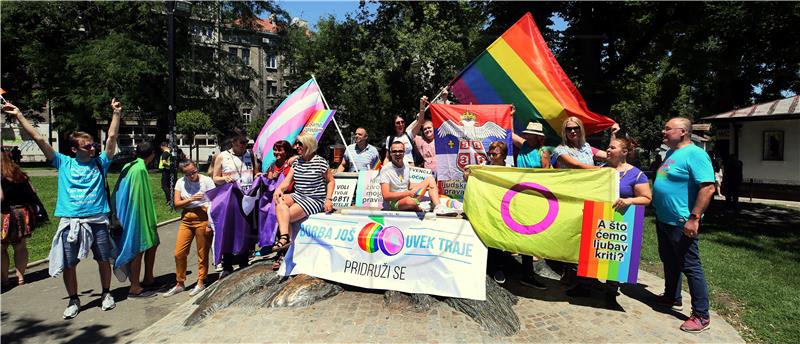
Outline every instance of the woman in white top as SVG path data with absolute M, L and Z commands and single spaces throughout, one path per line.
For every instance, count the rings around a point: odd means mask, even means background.
M 198 268 L 197 283 L 190 293 L 191 297 L 204 290 L 204 280 L 208 272 L 209 253 L 213 234 L 209 225 L 208 210 L 210 203 L 209 199 L 205 196 L 206 192 L 216 187 L 211 177 L 200 175 L 195 163 L 190 160 L 185 160 L 178 166 L 185 175 L 176 182 L 173 201 L 176 209 L 183 209 L 177 234 L 175 250 L 176 274 L 176 285 L 163 295 L 168 297 L 183 291 L 185 287 L 187 260 L 192 241 L 196 239 L 198 262 Z
M 217 185 L 233 182 L 237 182 L 242 190 L 246 192 L 252 184 L 258 170 L 258 166 L 251 152 L 247 148 L 247 138 L 243 135 L 238 135 L 231 139 L 231 148 L 218 154 L 214 162 L 213 179 Z

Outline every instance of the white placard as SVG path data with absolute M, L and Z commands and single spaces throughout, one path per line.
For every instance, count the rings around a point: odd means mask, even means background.
M 332 196 L 332 200 L 334 208 L 339 209 L 349 207 L 352 205 L 353 198 L 358 180 L 354 178 L 335 178 L 335 186 L 334 191 Z
M 369 170 L 367 171 L 360 171 L 359 173 L 356 196 L 356 207 L 364 207 L 383 208 L 383 199 L 379 179 L 380 170 Z
M 293 229 L 293 242 L 278 273 L 283 276 L 303 274 L 365 288 L 427 294 L 481 300 L 485 300 L 485 276 L 487 249 L 474 232 L 468 221 L 459 219 L 423 219 L 403 217 L 326 214 L 314 214 Z
M 411 184 L 419 183 L 423 181 L 429 177 L 433 177 L 433 170 L 429 169 L 417 167 L 409 167 L 409 180 Z

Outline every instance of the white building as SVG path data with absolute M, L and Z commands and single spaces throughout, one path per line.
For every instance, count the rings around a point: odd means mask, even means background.
M 794 198 L 800 199 L 797 191 L 800 187 L 800 103 L 800 95 L 701 118 L 705 121 L 711 122 L 716 130 L 714 150 L 719 156 L 736 156 L 743 162 L 743 179 L 745 184 L 761 185 L 761 189 L 770 188 L 788 190 L 795 194 Z

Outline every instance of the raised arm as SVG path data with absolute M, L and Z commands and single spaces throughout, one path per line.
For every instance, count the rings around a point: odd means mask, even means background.
M 424 122 L 425 107 L 428 101 L 426 96 L 422 96 L 420 99 L 420 103 L 419 112 L 416 119 L 409 125 L 410 132 L 413 136 L 418 134 Z
M 120 102 L 113 98 L 111 102 L 111 106 L 113 110 L 112 118 L 111 122 L 109 126 L 105 152 L 108 159 L 111 159 L 116 151 L 117 146 L 118 130 L 119 125 L 122 112 L 122 106 Z
M 12 118 L 16 118 L 24 131 L 30 136 L 31 136 L 43 153 L 48 161 L 52 161 L 55 156 L 55 151 L 46 140 L 27 120 L 17 107 L 10 103 L 6 103 L 2 108 L 3 112 L 8 113 Z
M 525 141 L 526 140 L 512 131 L 512 143 L 513 143 L 515 147 L 520 148 Z

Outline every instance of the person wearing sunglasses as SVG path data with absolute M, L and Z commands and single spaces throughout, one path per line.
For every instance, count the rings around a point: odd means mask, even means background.
M 112 252 L 112 240 L 108 230 L 109 199 L 106 193 L 104 179 L 111 162 L 111 158 L 117 149 L 118 129 L 122 112 L 122 104 L 114 98 L 111 100 L 112 118 L 108 129 L 105 150 L 95 157 L 96 149 L 92 135 L 79 131 L 70 135 L 69 141 L 74 158 L 55 151 L 45 138 L 26 119 L 18 108 L 10 103 L 3 104 L 2 110 L 18 121 L 23 130 L 34 140 L 45 156 L 58 171 L 58 196 L 54 215 L 61 218 L 55 234 L 49 256 L 49 272 L 52 277 L 62 273 L 69 300 L 67 307 L 63 313 L 63 319 L 75 318 L 80 310 L 76 269 L 79 259 L 87 257 L 89 249 L 93 252 L 94 259 L 98 262 L 101 285 L 100 307 L 105 311 L 115 308 L 115 301 L 110 292 L 111 274 L 111 263 L 114 259 Z
M 390 147 L 394 142 L 398 141 L 404 144 L 404 156 L 405 164 L 411 166 L 415 166 L 415 158 L 414 156 L 416 148 L 414 142 L 414 138 L 419 132 L 424 120 L 425 105 L 428 101 L 426 96 L 420 97 L 420 109 L 416 119 L 407 126 L 405 120 L 402 115 L 395 115 L 393 121 L 393 125 L 390 131 L 392 134 L 387 137 L 385 141 L 385 148 L 387 152 L 390 151 Z M 386 166 L 390 164 L 391 158 L 388 153 L 382 165 Z M 422 165 L 422 161 L 416 161 L 416 163 Z M 417 160 L 422 160 L 419 156 Z
M 210 226 L 208 211 L 211 203 L 205 193 L 216 187 L 211 177 L 200 174 L 196 164 L 190 160 L 184 160 L 178 165 L 184 176 L 175 183 L 174 203 L 175 209 L 182 209 L 182 212 L 175 245 L 176 284 L 162 296 L 168 297 L 184 291 L 185 287 L 188 254 L 193 240 L 196 241 L 198 268 L 197 281 L 189 296 L 194 296 L 205 289 L 205 278 L 208 274 L 209 262 L 209 253 L 213 236 L 213 232 Z
M 391 144 L 389 153 L 391 160 L 391 164 L 384 166 L 381 170 L 379 177 L 379 181 L 381 188 L 381 192 L 385 203 L 384 208 L 391 210 L 412 211 L 423 211 L 419 206 L 421 198 L 427 193 L 431 200 L 434 206 L 434 212 L 437 214 L 447 214 L 452 213 L 452 210 L 440 204 L 438 189 L 437 185 L 433 178 L 429 177 L 420 183 L 412 184 L 410 181 L 410 170 L 405 164 L 404 156 L 405 152 L 403 142 L 397 141 Z

